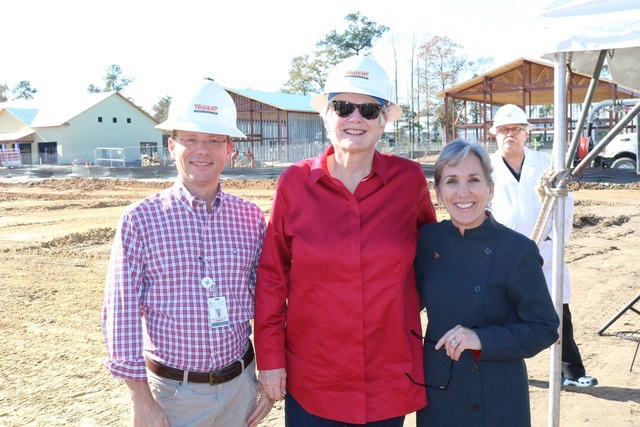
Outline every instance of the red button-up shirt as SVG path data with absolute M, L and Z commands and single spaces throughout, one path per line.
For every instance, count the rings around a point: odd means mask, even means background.
M 163 364 L 187 371 L 207 371 L 219 369 L 233 362 L 245 352 L 251 331 L 249 322 L 253 316 L 256 272 L 266 225 L 262 211 L 254 204 L 224 192 L 219 188 L 212 212 L 207 212 L 205 200 L 194 197 L 181 183 L 177 182 L 173 187 L 135 203 L 124 211 L 114 240 L 106 282 L 103 312 L 103 331 L 109 355 L 105 362 L 114 377 L 129 380 L 146 380 L 146 372 L 143 353 Z M 209 326 L 208 298 L 224 295 L 228 309 L 229 325 L 215 328 Z M 214 285 L 207 289 L 201 284 L 204 277 L 212 278 Z
M 413 264 L 419 225 L 437 220 L 425 177 L 419 164 L 399 157 L 375 153 L 372 171 L 358 186 L 354 194 L 327 172 L 327 156 L 334 152 L 332 146 L 321 157 L 296 163 L 284 171 L 279 180 L 259 265 L 256 298 L 255 339 L 258 369 L 265 370 L 287 367 L 287 389 L 308 412 L 326 418 L 357 424 L 400 416 L 414 411 L 426 405 L 426 390 L 408 380 L 407 373 L 417 382 L 424 383 L 422 364 L 422 341 L 410 334 L 411 329 L 420 333 L 419 303 L 415 282 Z

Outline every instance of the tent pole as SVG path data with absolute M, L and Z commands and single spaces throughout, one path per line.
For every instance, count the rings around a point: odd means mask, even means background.
M 570 146 L 568 150 L 565 162 L 565 168 L 570 168 L 572 164 L 582 132 L 582 129 L 587 118 L 592 101 L 596 91 L 598 82 L 607 52 L 607 50 L 601 50 L 599 55 L 591 81 L 585 97 L 580 117 L 575 127 Z
M 561 381 L 562 325 L 563 288 L 564 242 L 564 231 L 565 197 L 561 197 L 555 204 L 554 211 L 553 257 L 552 280 L 552 298 L 560 320 L 559 331 L 560 338 L 551 348 L 550 372 L 549 381 L 549 406 L 548 427 L 559 427 L 559 421 Z M 567 52 L 555 53 L 554 92 L 555 105 L 554 110 L 554 135 L 553 162 L 556 169 L 563 168 L 566 149 L 567 123 Z

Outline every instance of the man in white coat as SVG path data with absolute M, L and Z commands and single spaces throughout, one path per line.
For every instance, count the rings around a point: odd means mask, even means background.
M 529 237 L 532 236 L 542 204 L 535 188 L 539 181 L 540 177 L 551 164 L 551 158 L 548 154 L 531 150 L 524 146 L 528 133 L 534 127 L 529 122 L 524 111 L 516 105 L 506 104 L 497 111 L 490 132 L 496 136 L 499 150 L 491 155 L 495 186 L 493 199 L 491 203 L 491 211 L 498 222 Z M 596 378 L 587 376 L 579 350 L 573 337 L 573 327 L 569 308 L 570 290 L 570 281 L 568 268 L 565 263 L 564 268 L 563 299 L 562 355 L 562 386 L 592 387 L 598 383 Z M 544 260 L 543 269 L 549 291 L 552 285 L 552 269 L 553 233 L 551 229 L 540 244 L 540 253 Z M 573 199 L 570 193 L 565 202 L 565 227 L 564 244 L 568 241 L 571 232 L 573 220 Z

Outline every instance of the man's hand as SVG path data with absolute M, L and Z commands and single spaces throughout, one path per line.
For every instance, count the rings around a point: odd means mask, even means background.
M 248 427 L 255 427 L 268 415 L 274 404 L 275 400 L 269 398 L 263 390 L 261 390 L 259 396 L 259 400 L 256 408 L 247 420 Z
M 125 381 L 130 391 L 132 403 L 132 421 L 134 427 L 171 427 L 164 411 L 154 398 L 146 381 L 142 382 L 134 381 Z

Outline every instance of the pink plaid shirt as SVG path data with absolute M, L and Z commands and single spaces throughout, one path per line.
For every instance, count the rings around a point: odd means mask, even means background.
M 263 213 L 255 204 L 223 192 L 221 185 L 211 213 L 207 213 L 205 202 L 191 195 L 179 181 L 172 187 L 129 206 L 122 215 L 111 253 L 105 289 L 102 323 L 108 354 L 105 364 L 114 377 L 134 381 L 146 380 L 144 354 L 165 365 L 188 371 L 207 371 L 220 369 L 244 354 L 251 332 L 250 320 L 254 314 L 256 270 L 266 227 Z M 228 308 L 229 326 L 210 328 L 207 300 L 213 296 L 225 296 Z M 215 285 L 206 290 L 201 281 L 205 277 L 213 278 Z

